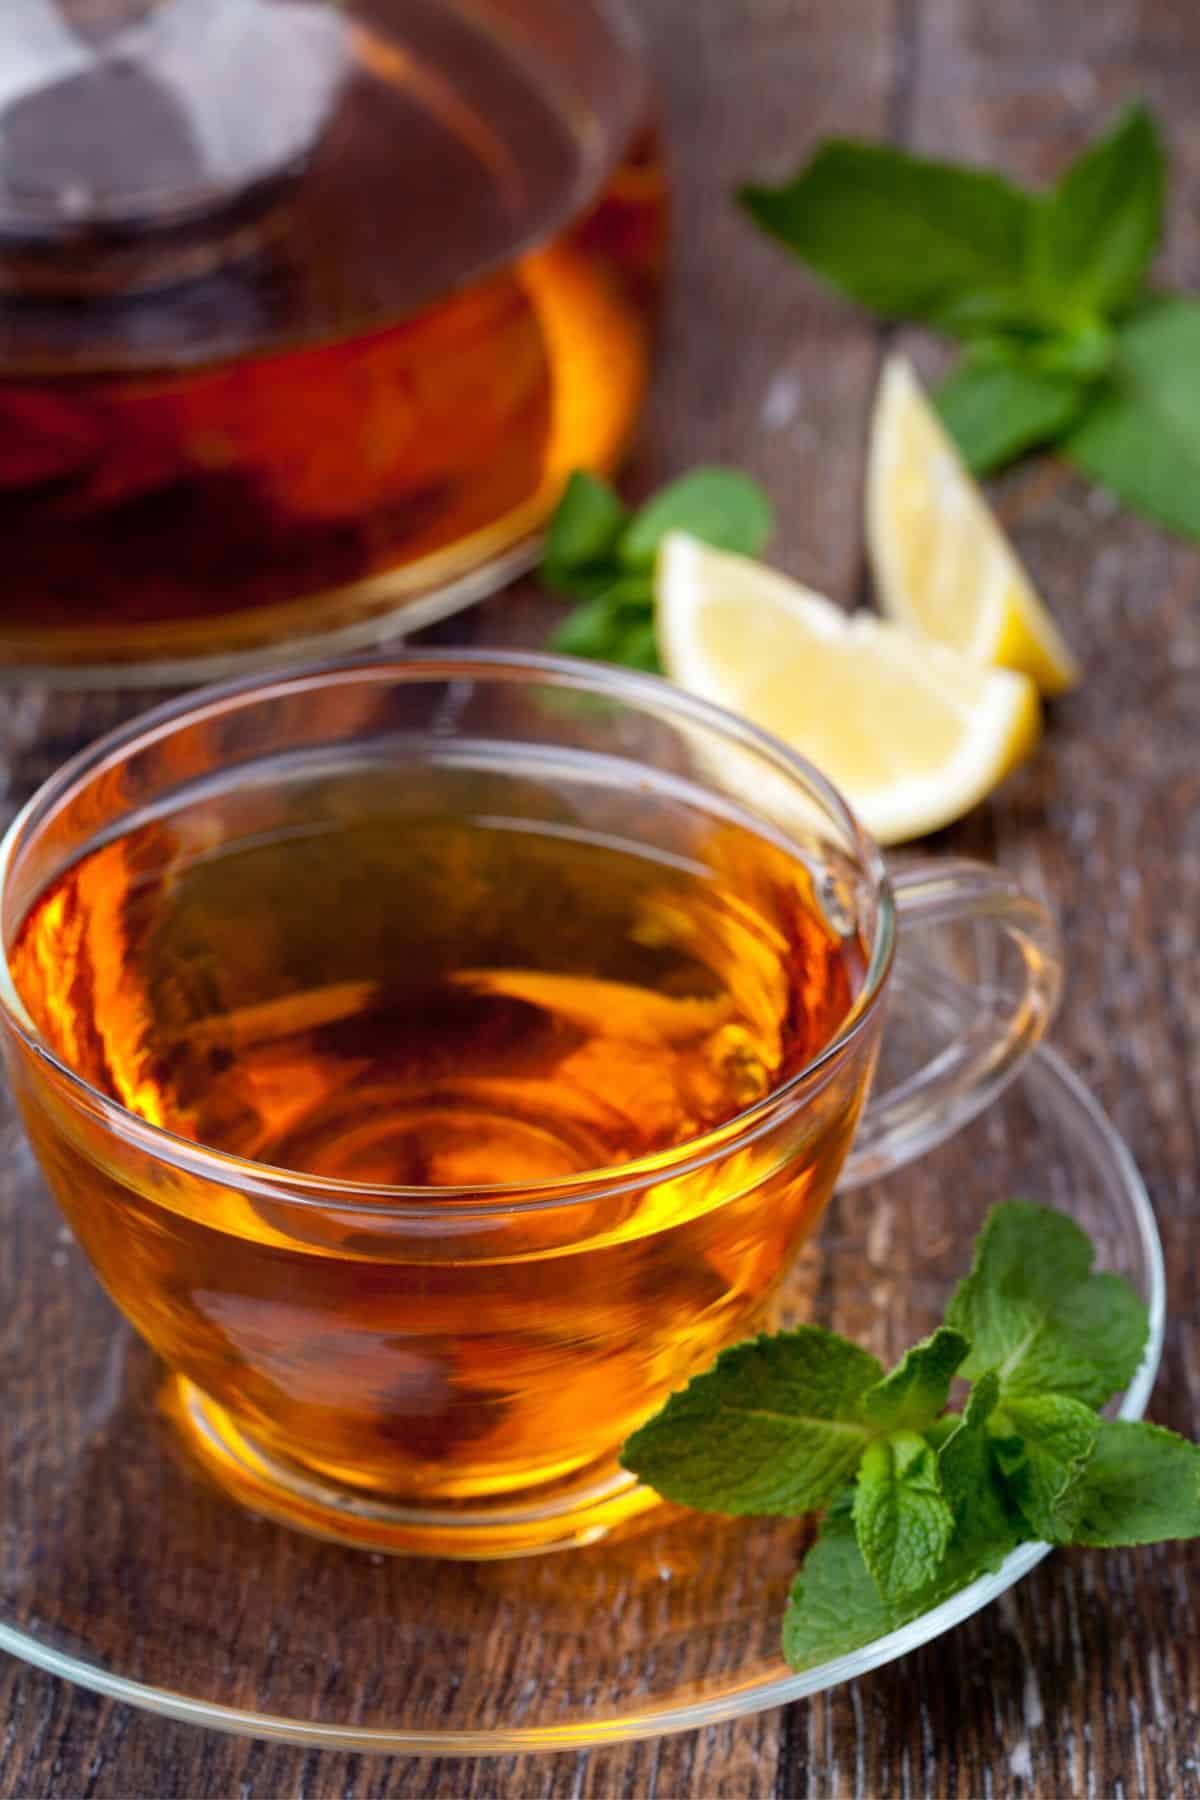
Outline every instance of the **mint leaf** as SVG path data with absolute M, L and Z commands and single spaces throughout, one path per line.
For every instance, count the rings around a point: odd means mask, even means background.
M 1117 340 L 1114 330 L 1104 323 L 1091 322 L 1072 329 L 1048 334 L 1031 350 L 1030 361 L 1035 370 L 1050 377 L 1074 381 L 1086 387 L 1108 373 L 1115 360 Z
M 557 652 L 654 672 L 660 669 L 652 607 L 648 605 L 639 612 L 613 605 L 604 596 L 577 606 L 557 627 L 550 640 L 551 648 Z
M 668 1499 L 705 1511 L 795 1517 L 825 1504 L 854 1472 L 870 1436 L 857 1416 L 858 1400 L 882 1373 L 876 1358 L 833 1334 L 811 1325 L 789 1332 L 757 1338 L 722 1352 L 711 1370 L 695 1378 L 626 1441 L 620 1457 L 623 1465 Z
M 551 648 L 562 654 L 613 661 L 612 650 L 618 645 L 622 630 L 619 616 L 604 594 L 576 606 L 556 627 L 550 639 Z
M 630 515 L 609 483 L 580 469 L 571 473 L 547 528 L 542 563 L 542 575 L 550 586 L 576 591 L 572 576 L 585 566 L 609 559 Z
M 1006 1400 L 992 1420 L 995 1455 L 1006 1478 L 1008 1489 L 1034 1537 L 1047 1541 L 1070 1542 L 1080 1497 L 1079 1480 L 1098 1439 L 1100 1422 L 1093 1410 L 1081 1402 L 1059 1394 L 1015 1396 Z
M 812 1667 L 875 1641 L 905 1621 L 904 1609 L 890 1606 L 880 1594 L 863 1559 L 848 1507 L 833 1507 L 825 1517 L 818 1536 L 791 1585 L 782 1630 L 782 1646 L 785 1659 L 796 1670 Z
M 853 1490 L 844 1490 L 833 1502 L 823 1520 L 817 1539 L 792 1583 L 782 1628 L 782 1649 L 787 1662 L 798 1671 L 862 1647 L 921 1616 L 985 1572 L 994 1572 L 1024 1535 L 1005 1514 L 1002 1539 L 977 1542 L 957 1528 L 934 1582 L 902 1599 L 886 1600 L 880 1593 L 865 1562 L 855 1532 L 852 1513 Z
M 609 570 L 592 597 L 583 599 L 556 627 L 550 638 L 550 647 L 559 653 L 590 658 L 654 672 L 659 671 L 652 578 L 648 575 L 614 574 Z M 578 571 L 570 577 L 575 585 L 591 586 L 592 571 L 584 571 L 582 581 Z
M 1003 1555 L 985 1566 L 956 1534 L 934 1583 L 900 1599 L 887 1600 L 881 1595 L 864 1560 L 855 1532 L 852 1514 L 852 1489 L 839 1494 L 823 1519 L 818 1536 L 793 1581 L 782 1626 L 782 1648 L 786 1661 L 798 1671 L 865 1646 L 915 1619 L 967 1585 L 987 1568 L 998 1567 Z
M 650 673 L 663 673 L 659 657 L 656 629 L 652 618 L 641 622 L 632 622 L 625 628 L 609 659 L 630 668 Z
M 1097 1407 L 1129 1385 L 1142 1361 L 1149 1330 L 1147 1309 L 1125 1278 L 1106 1271 L 1092 1276 L 1072 1292 L 1064 1293 L 1052 1311 L 1052 1324 L 1041 1343 L 1029 1346 L 1018 1371 L 1019 1379 L 1005 1381 L 1006 1392 L 1031 1391 L 1039 1387 L 1071 1395 Z M 1069 1376 L 1072 1360 L 1078 1360 L 1081 1372 L 1073 1381 Z M 1092 1374 L 1081 1373 L 1085 1362 Z
M 995 173 L 909 155 L 893 147 L 832 138 L 821 145 L 807 165 L 781 186 L 748 185 L 740 190 L 739 201 L 756 223 L 842 292 L 884 318 L 914 320 L 953 330 L 979 329 L 987 319 L 1029 312 L 1024 294 L 1027 253 L 1036 201 Z
M 684 531 L 711 546 L 752 556 L 760 555 L 770 536 L 773 524 L 771 504 L 761 485 L 739 470 L 711 466 L 696 468 L 656 493 L 638 512 L 621 537 L 617 550 L 622 563 L 637 568 L 651 568 L 662 540 L 670 531 Z
M 1130 318 L 1119 334 L 1115 370 L 1065 443 L 1066 452 L 1079 469 L 1134 509 L 1184 535 L 1200 538 L 1200 299 L 1176 297 L 1152 301 Z
M 973 1344 L 961 1372 L 973 1379 L 995 1368 L 1005 1396 L 1052 1391 L 1098 1407 L 1131 1379 L 1141 1359 L 1148 1328 L 1146 1310 L 1128 1283 L 1113 1274 L 1091 1275 L 1094 1251 L 1085 1233 L 1062 1213 L 1016 1200 L 993 1208 L 977 1241 L 972 1269 L 951 1298 L 946 1320 Z
M 1165 181 L 1164 157 L 1154 122 L 1144 105 L 1128 107 L 1107 136 L 1088 148 L 1068 170 L 1038 208 L 1030 241 L 1031 280 L 1061 309 L 1075 307 L 1107 315 L 1120 311 L 1136 297 L 1160 234 Z
M 1024 1526 L 1012 1504 L 994 1453 L 987 1425 L 999 1399 L 1000 1380 L 993 1371 L 984 1375 L 972 1389 L 962 1416 L 938 1448 L 938 1470 L 942 1490 L 956 1522 L 951 1551 L 958 1560 L 967 1562 L 972 1573 L 998 1570 L 1010 1550 L 1025 1536 Z
M 1060 379 L 1086 387 L 1108 373 L 1115 360 L 1116 338 L 1113 330 L 1101 320 L 1087 318 L 1068 320 L 1030 316 L 1028 309 L 1004 320 L 982 318 L 978 330 L 971 333 L 966 364 L 973 368 L 1010 367 L 1029 375 Z
M 946 1441 L 958 1431 L 962 1423 L 962 1415 L 947 1412 L 922 1429 L 922 1435 L 935 1451 L 939 1452 Z
M 931 1585 L 939 1573 L 954 1527 L 954 1516 L 940 1489 L 936 1454 L 915 1431 L 900 1429 L 866 1447 L 859 1470 L 853 1505 L 854 1526 L 864 1561 L 885 1601 L 901 1600 Z
M 952 1380 L 970 1349 L 967 1339 L 955 1331 L 941 1326 L 933 1335 L 911 1349 L 888 1375 L 864 1394 L 860 1408 L 863 1419 L 871 1425 L 889 1430 L 902 1427 L 922 1432 L 946 1407 Z
M 933 397 L 938 412 L 973 473 L 985 475 L 1033 449 L 1057 440 L 1082 412 L 1088 392 L 1085 384 L 1069 377 L 1049 375 L 1015 362 L 981 364 L 965 360 L 943 381 Z
M 1135 1545 L 1200 1535 L 1200 1447 L 1169 1431 L 1144 1421 L 1102 1421 L 1094 1452 L 1080 1480 L 1075 1519 L 1069 1540 L 1075 1544 L 1103 1547 Z

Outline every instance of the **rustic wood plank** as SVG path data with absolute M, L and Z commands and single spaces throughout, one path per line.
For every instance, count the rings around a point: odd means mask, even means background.
M 862 590 L 858 494 L 862 442 L 878 345 L 875 335 L 742 228 L 724 200 L 737 176 L 784 171 L 823 130 L 888 131 L 928 149 L 999 160 L 1030 176 L 1050 173 L 1128 91 L 1144 91 L 1170 124 L 1176 172 L 1167 268 L 1174 280 L 1200 286 L 1200 134 L 1192 104 L 1200 65 L 1200 17 L 1168 0 L 1055 6 L 1032 0 L 645 0 L 665 75 L 680 198 L 680 243 L 660 377 L 632 477 L 635 487 L 701 458 L 730 458 L 764 477 L 781 505 L 780 562 L 847 602 Z M 468 1763 L 325 1756 L 200 1733 L 132 1713 L 10 1663 L 0 1671 L 0 1791 L 22 1796 L 219 1795 L 325 1797 L 722 1795 L 1200 1795 L 1200 1655 L 1195 1603 L 1200 1553 L 1167 1548 L 1146 1554 L 1055 1557 L 1001 1604 L 908 1660 L 808 1705 L 700 1734 L 590 1755 Z M 998 857 L 1057 904 L 1069 937 L 1073 973 L 1057 1038 L 1108 1106 L 1147 1175 L 1167 1245 L 1173 1320 L 1155 1414 L 1193 1432 L 1200 1414 L 1200 1361 L 1195 1344 L 1200 1094 L 1200 778 L 1194 761 L 1200 713 L 1200 554 L 1121 516 L 1068 475 L 1044 466 L 1004 485 L 1006 517 L 1087 664 L 1084 689 L 1058 707 L 1042 756 L 983 812 L 935 845 Z M 53 698 L 29 693 L 0 701 L 0 806 L 11 806 L 69 750 L 145 702 L 134 696 Z M 437 635 L 537 642 L 548 610 L 526 589 Z

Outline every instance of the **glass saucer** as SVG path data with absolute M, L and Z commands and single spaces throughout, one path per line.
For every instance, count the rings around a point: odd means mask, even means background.
M 989 1603 L 1048 1554 L 1035 1544 L 922 1619 L 858 1652 L 796 1675 L 780 1660 L 778 1628 L 805 1527 L 789 1521 L 737 1521 L 658 1511 L 628 1535 L 552 1556 L 486 1564 L 389 1559 L 310 1539 L 237 1509 L 187 1463 L 157 1405 L 160 1371 L 99 1290 L 43 1188 L 10 1102 L 0 1093 L 0 1286 L 6 1383 L 0 1427 L 0 1648 L 110 1697 L 206 1727 L 342 1750 L 475 1755 L 583 1748 L 707 1725 L 811 1695 L 906 1653 Z M 988 1205 L 1016 1193 L 1069 1210 L 1095 1238 L 1100 1266 L 1125 1273 L 1148 1303 L 1153 1327 L 1146 1361 L 1119 1409 L 1127 1418 L 1141 1415 L 1157 1370 L 1164 1317 L 1161 1249 L 1145 1190 L 1126 1148 L 1095 1102 L 1057 1054 L 1041 1051 L 1001 1099 L 944 1145 L 882 1182 L 840 1192 L 785 1287 L 784 1312 L 842 1330 L 889 1361 L 937 1321 Z M 882 1079 L 890 1085 L 944 1032 L 947 989 L 909 977 L 897 983 Z

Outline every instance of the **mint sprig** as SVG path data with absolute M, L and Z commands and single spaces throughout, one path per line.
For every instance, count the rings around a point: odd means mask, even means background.
M 749 217 L 833 287 L 885 320 L 918 323 L 957 339 L 964 353 L 934 398 L 973 471 L 988 474 L 1033 450 L 1058 447 L 1085 473 L 1139 512 L 1186 535 L 1200 538 L 1200 299 L 1149 293 L 1147 275 L 1162 229 L 1166 167 L 1159 132 L 1144 105 L 1128 106 L 1105 136 L 1085 150 L 1047 191 L 1024 189 L 997 172 L 907 154 L 894 146 L 837 139 L 824 141 L 794 177 L 778 185 L 747 185 L 738 196 Z
M 1147 1312 L 1130 1285 L 1117 1275 L 1093 1272 L 1094 1247 L 1076 1224 L 1054 1210 L 1015 1200 L 992 1210 L 976 1243 L 972 1267 L 949 1301 L 946 1324 L 908 1352 L 887 1375 L 869 1353 L 814 1325 L 760 1337 L 727 1350 L 626 1441 L 621 1462 L 666 1498 L 707 1512 L 795 1516 L 823 1510 L 821 1529 L 792 1587 L 783 1627 L 784 1654 L 797 1669 L 848 1652 L 909 1621 L 1001 1563 L 1024 1540 L 1109 1547 L 1200 1535 L 1200 1447 L 1146 1422 L 1105 1421 L 1098 1410 L 1132 1379 L 1145 1351 Z M 961 1410 L 948 1409 L 953 1382 L 972 1382 Z
M 770 537 L 773 521 L 770 503 L 762 487 L 738 469 L 703 465 L 667 485 L 635 512 L 629 512 L 608 482 L 582 471 L 572 472 L 547 530 L 540 575 L 549 587 L 577 602 L 555 631 L 550 643 L 557 651 L 656 672 L 659 668 L 654 622 L 654 568 L 660 543 L 670 531 L 683 531 L 717 548 L 758 557 Z
M 1124 326 L 1112 375 L 1097 391 L 1065 441 L 1065 453 L 1081 472 L 1109 489 L 1129 507 L 1181 534 L 1200 537 L 1200 299 L 1167 295 L 1147 302 Z

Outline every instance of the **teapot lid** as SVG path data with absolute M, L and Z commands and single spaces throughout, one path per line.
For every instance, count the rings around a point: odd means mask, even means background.
M 35 239 L 76 235 L 89 227 L 180 225 L 302 164 L 334 112 L 351 63 L 347 16 L 317 0 L 89 0 L 8 0 L 0 14 L 0 232 Z

